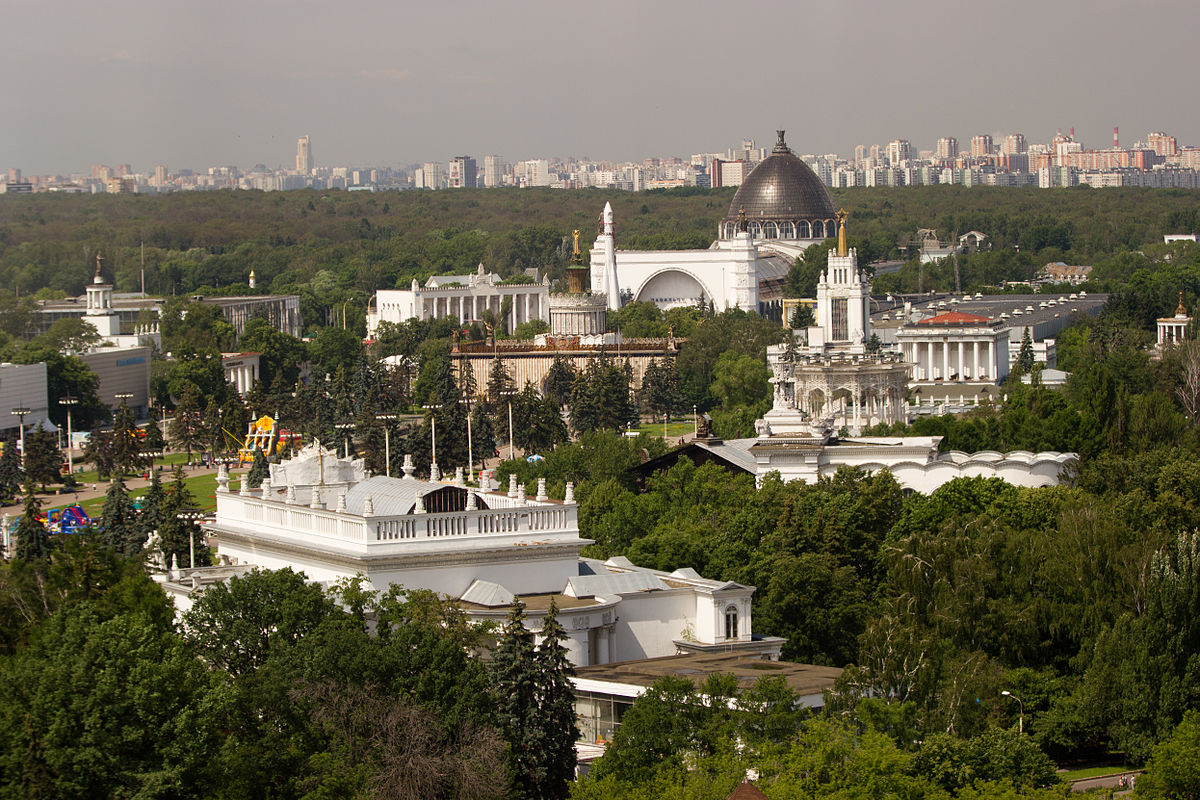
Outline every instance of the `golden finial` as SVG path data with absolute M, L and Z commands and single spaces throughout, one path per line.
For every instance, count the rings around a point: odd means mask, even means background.
M 846 219 L 848 215 L 844 208 L 837 211 L 836 214 L 839 224 L 837 247 L 837 256 L 844 257 L 849 255 L 848 243 L 846 229 Z
M 103 280 L 101 272 L 103 259 L 100 251 L 97 251 L 96 256 L 96 268 L 93 280 L 93 284 L 101 284 Z
M 1182 301 L 1182 291 L 1179 292 L 1178 306 L 1176 312 L 1176 316 L 1186 316 L 1187 312 Z

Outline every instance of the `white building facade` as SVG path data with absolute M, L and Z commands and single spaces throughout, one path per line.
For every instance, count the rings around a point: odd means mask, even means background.
M 777 659 L 784 640 L 752 635 L 752 586 L 704 579 L 689 568 L 669 573 L 637 567 L 622 557 L 601 561 L 580 558 L 581 549 L 592 542 L 578 535 L 578 509 L 569 483 L 565 502 L 547 499 L 543 482 L 532 499 L 513 481 L 506 493 L 466 486 L 460 469 L 454 481 L 418 480 L 407 467 L 404 478 L 366 477 L 360 461 L 339 460 L 334 452 L 313 444 L 292 461 L 275 466 L 259 490 L 243 485 L 233 492 L 223 468 L 218 480 L 216 519 L 207 530 L 222 566 L 190 570 L 172 566 L 161 579 L 179 609 L 187 609 L 208 580 L 225 580 L 234 568 L 292 568 L 323 584 L 359 575 L 381 592 L 393 585 L 432 590 L 455 600 L 474 621 L 503 621 L 515 596 L 526 603 L 530 629 L 537 631 L 552 600 L 569 637 L 565 644 L 572 662 L 579 666 L 692 652 L 734 651 Z
M 431 276 L 422 287 L 414 279 L 409 290 L 378 290 L 367 313 L 367 337 L 374 337 L 379 323 L 384 321 L 399 324 L 414 318 L 420 320 L 452 318 L 465 325 L 482 320 L 486 311 L 499 318 L 507 301 L 511 308 L 505 319 L 506 332 L 511 334 L 517 325 L 533 320 L 548 320 L 549 310 L 548 302 L 549 286 L 547 282 L 505 283 L 494 273 L 485 273 L 481 264 L 474 275 Z

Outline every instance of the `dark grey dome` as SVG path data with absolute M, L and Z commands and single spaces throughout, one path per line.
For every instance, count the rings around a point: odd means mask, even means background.
M 831 198 L 824 184 L 811 168 L 793 153 L 784 141 L 784 131 L 778 131 L 779 140 L 771 154 L 756 166 L 735 193 L 725 222 L 736 224 L 742 213 L 747 224 L 760 223 L 767 221 L 795 223 L 834 220 L 835 209 Z M 834 234 L 831 229 L 826 235 Z

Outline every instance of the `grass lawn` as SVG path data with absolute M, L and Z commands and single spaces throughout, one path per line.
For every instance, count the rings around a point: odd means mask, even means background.
M 1067 782 L 1118 774 L 1130 771 L 1128 768 L 1118 765 L 1109 765 L 1072 770 L 1059 773 L 1059 778 Z
M 186 477 L 184 482 L 199 508 L 210 511 L 215 508 L 216 473 L 210 473 L 205 475 Z M 93 518 L 99 515 L 103 502 L 103 496 L 85 501 L 80 504 L 86 513 Z M 69 495 L 59 495 L 51 502 L 46 500 L 44 509 L 61 507 L 73 504 Z M 129 496 L 134 499 L 146 493 L 147 487 L 129 490 Z M 164 487 L 170 483 L 171 477 L 169 473 L 164 473 L 163 478 Z M 234 492 L 239 484 L 233 480 L 232 485 Z
M 694 433 L 694 423 L 692 418 L 681 421 L 671 421 L 666 424 L 666 438 L 677 438 Z M 644 433 L 663 437 L 663 426 L 661 422 L 655 423 L 643 423 L 630 429 L 639 433 Z
M 164 457 L 154 459 L 153 464 L 167 466 L 173 466 L 176 464 L 185 464 L 187 460 L 186 453 L 171 453 Z M 81 484 L 86 484 L 99 482 L 98 472 L 94 470 L 80 471 L 75 473 L 76 480 Z

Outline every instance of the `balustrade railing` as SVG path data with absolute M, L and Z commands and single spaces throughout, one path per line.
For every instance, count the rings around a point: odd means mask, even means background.
M 232 525 L 242 524 L 257 530 L 275 530 L 276 534 L 294 532 L 362 543 L 396 542 L 523 533 L 577 532 L 577 508 L 573 505 L 520 505 L 519 500 L 496 495 L 487 496 L 487 501 L 501 507 L 457 512 L 383 516 L 360 516 L 257 497 L 231 494 L 218 494 L 217 529 L 223 522 Z

